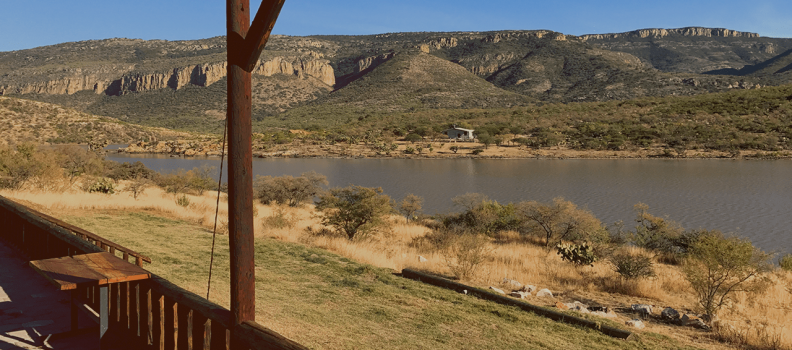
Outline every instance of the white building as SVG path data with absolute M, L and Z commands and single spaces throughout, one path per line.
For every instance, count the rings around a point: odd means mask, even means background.
M 449 139 L 464 140 L 462 141 L 473 140 L 475 137 L 473 133 L 474 129 L 468 129 L 460 128 L 455 125 L 451 128 L 443 131 L 443 133 L 448 134 Z

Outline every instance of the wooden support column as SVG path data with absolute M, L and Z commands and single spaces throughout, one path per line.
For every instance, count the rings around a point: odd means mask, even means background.
M 230 270 L 230 305 L 233 325 L 240 325 L 246 321 L 255 321 L 255 275 L 253 202 L 252 179 L 252 110 L 251 74 L 267 41 L 285 0 L 263 0 L 251 28 L 249 0 L 227 0 L 227 36 L 228 64 L 227 111 L 229 166 L 229 186 Z M 233 344 L 231 348 L 240 348 Z
M 252 156 L 251 139 L 252 135 L 251 106 L 251 73 L 243 69 L 244 55 L 244 40 L 250 24 L 249 0 L 228 0 L 228 19 L 227 23 L 228 37 L 228 87 L 227 96 L 228 110 L 227 114 L 229 149 L 229 200 L 231 304 L 234 325 L 255 319 L 254 228 L 252 209 L 253 205 L 252 190 Z

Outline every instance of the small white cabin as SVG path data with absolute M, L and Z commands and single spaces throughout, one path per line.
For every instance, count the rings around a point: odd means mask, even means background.
M 451 128 L 442 132 L 448 135 L 449 139 L 464 140 L 472 140 L 475 138 L 473 129 L 468 129 L 460 128 L 455 125 Z

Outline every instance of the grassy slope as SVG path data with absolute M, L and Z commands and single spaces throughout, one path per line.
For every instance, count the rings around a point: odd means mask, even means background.
M 651 333 L 642 333 L 638 342 L 627 342 L 613 339 L 593 331 L 576 328 L 509 307 L 483 301 L 395 276 L 390 270 L 357 263 L 326 251 L 269 239 L 259 239 L 256 243 L 257 283 L 257 320 L 290 338 L 313 348 L 339 349 L 358 348 L 412 349 L 419 348 L 460 349 L 499 348 L 604 349 L 675 349 L 683 347 L 671 338 Z M 198 225 L 154 216 L 144 213 L 105 212 L 88 216 L 70 216 L 66 220 L 153 257 L 154 263 L 145 267 L 200 295 L 205 294 L 211 235 Z M 228 237 L 220 236 L 216 250 L 212 300 L 228 306 Z

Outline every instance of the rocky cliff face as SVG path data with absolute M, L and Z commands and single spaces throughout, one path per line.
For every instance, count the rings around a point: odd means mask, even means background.
M 104 67 L 94 70 L 78 69 L 62 72 L 57 76 L 39 73 L 34 81 L 6 82 L 0 80 L 0 95 L 7 94 L 73 94 L 80 91 L 90 90 L 96 93 L 115 96 L 136 92 L 143 92 L 166 88 L 179 89 L 189 85 L 208 86 L 226 77 L 227 62 L 213 62 L 180 67 L 158 72 L 135 72 L 136 65 Z M 328 60 L 320 59 L 311 56 L 301 57 L 289 57 L 276 56 L 261 61 L 252 73 L 265 76 L 280 74 L 302 78 L 313 77 L 332 87 L 335 83 L 334 71 Z M 119 77 L 114 76 L 109 71 L 123 74 Z
M 598 34 L 584 35 L 579 38 L 585 40 L 601 40 L 627 38 L 661 38 L 669 36 L 698 37 L 748 38 L 757 38 L 760 36 L 756 33 L 742 32 L 721 28 L 686 27 L 675 29 L 663 29 L 657 28 L 637 30 L 623 33 Z

